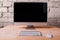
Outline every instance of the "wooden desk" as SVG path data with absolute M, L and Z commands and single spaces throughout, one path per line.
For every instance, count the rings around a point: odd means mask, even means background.
M 20 28 L 20 26 L 15 26 L 11 25 L 0 29 L 0 40 L 60 40 L 60 28 L 52 27 L 54 28 L 38 28 L 30 30 L 31 29 Z M 40 31 L 42 34 L 42 36 L 19 36 L 19 34 L 22 30 L 27 31 Z M 46 33 L 49 33 L 53 35 L 53 38 L 50 39 L 45 36 Z

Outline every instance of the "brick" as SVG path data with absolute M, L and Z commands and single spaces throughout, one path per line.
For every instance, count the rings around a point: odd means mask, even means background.
M 56 18 L 48 18 L 48 25 L 52 26 L 56 26 L 57 22 Z
M 1 8 L 2 4 L 0 1 L 0 6 Z
M 13 7 L 9 7 L 8 11 L 9 9 L 9 12 L 13 12 Z
M 7 17 L 8 18 L 12 17 L 13 19 L 13 13 L 3 13 L 3 17 Z
M 13 22 L 13 18 L 9 17 L 11 18 L 7 18 L 3 17 L 4 18 L 0 18 L 0 22 Z
M 53 13 L 54 13 L 55 17 L 60 17 L 60 8 L 50 8 L 50 12 Z
M 60 16 L 60 11 L 59 13 L 55 13 L 55 17 L 59 18 Z
M 56 11 L 59 9 L 56 8 L 50 8 L 50 11 L 48 13 L 48 18 L 52 18 L 56 16 L 54 15 L 59 11 Z M 56 10 L 54 9 L 58 9 Z
M 4 25 L 4 27 L 15 24 L 12 22 L 5 22 Z
M 8 1 L 6 0 L 0 0 L 0 1 L 4 2 L 2 1 Z
M 38 2 L 38 0 L 18 0 L 18 2 Z
M 56 27 L 60 28 L 60 22 L 57 22 Z
M 52 18 L 55 17 L 55 14 L 51 12 L 48 13 L 48 18 Z
M 60 13 L 60 8 L 50 8 L 50 12 L 57 13 L 55 14 Z
M 48 7 L 51 7 L 60 8 L 60 1 L 56 1 L 58 2 L 48 2 Z
M 4 24 L 3 26 L 3 23 L 0 23 L 0 28 L 3 28 Z
M 12 2 L 16 2 L 18 0 L 6 0 Z
M 0 18 L 2 16 L 0 12 Z
M 19 2 L 29 2 L 29 0 L 16 0 Z
M 8 18 L 8 22 L 13 22 L 13 19 L 15 18 L 10 18 L 12 17 Z
M 57 23 L 60 23 L 60 17 L 58 18 L 57 19 Z
M 50 8 L 50 12 L 48 14 L 48 18 L 53 17 L 60 17 L 60 8 Z
M 50 2 L 48 2 L 48 7 L 53 7 L 54 3 Z
M 57 26 L 59 26 L 60 28 L 60 17 L 58 18 L 57 16 Z
M 48 18 L 48 22 L 54 22 L 52 23 L 57 22 L 57 19 L 55 18 Z
M 6 18 L 0 18 L 0 22 L 8 22 L 8 19 Z
M 60 0 L 49 0 L 52 1 L 60 1 Z
M 7 8 L 5 7 L 0 7 L 0 12 L 7 12 Z
M 29 0 L 29 2 L 38 2 L 40 0 Z
M 12 6 L 12 2 L 3 2 L 3 6 L 7 6 L 5 7 L 9 6 Z
M 48 0 L 39 0 L 39 2 L 48 2 Z

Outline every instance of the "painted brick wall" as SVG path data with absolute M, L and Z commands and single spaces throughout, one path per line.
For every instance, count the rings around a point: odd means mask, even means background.
M 14 10 L 13 6 L 14 8 L 14 2 L 47 2 L 48 6 L 48 11 L 47 9 L 48 13 L 48 20 L 47 18 L 48 22 L 47 21 L 48 25 L 56 26 L 60 26 L 60 0 L 0 0 L 0 27 L 5 26 L 11 24 L 13 24 L 14 17 L 13 19 L 14 15 L 13 16 L 14 12 L 13 8 Z

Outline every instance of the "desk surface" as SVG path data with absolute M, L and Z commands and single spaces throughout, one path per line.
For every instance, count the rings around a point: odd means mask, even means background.
M 0 29 L 0 40 L 60 40 L 60 28 L 52 27 L 54 28 L 38 28 L 30 30 L 31 29 L 20 28 L 20 26 L 13 26 L 11 25 Z M 19 36 L 19 34 L 22 30 L 25 31 L 40 31 L 42 34 L 42 36 Z M 50 39 L 45 36 L 46 33 L 49 33 L 53 35 L 53 38 Z

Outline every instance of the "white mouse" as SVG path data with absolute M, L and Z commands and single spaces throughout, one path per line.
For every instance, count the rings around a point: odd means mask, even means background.
M 52 38 L 54 36 L 52 34 L 48 33 L 47 33 L 44 35 L 48 38 Z

